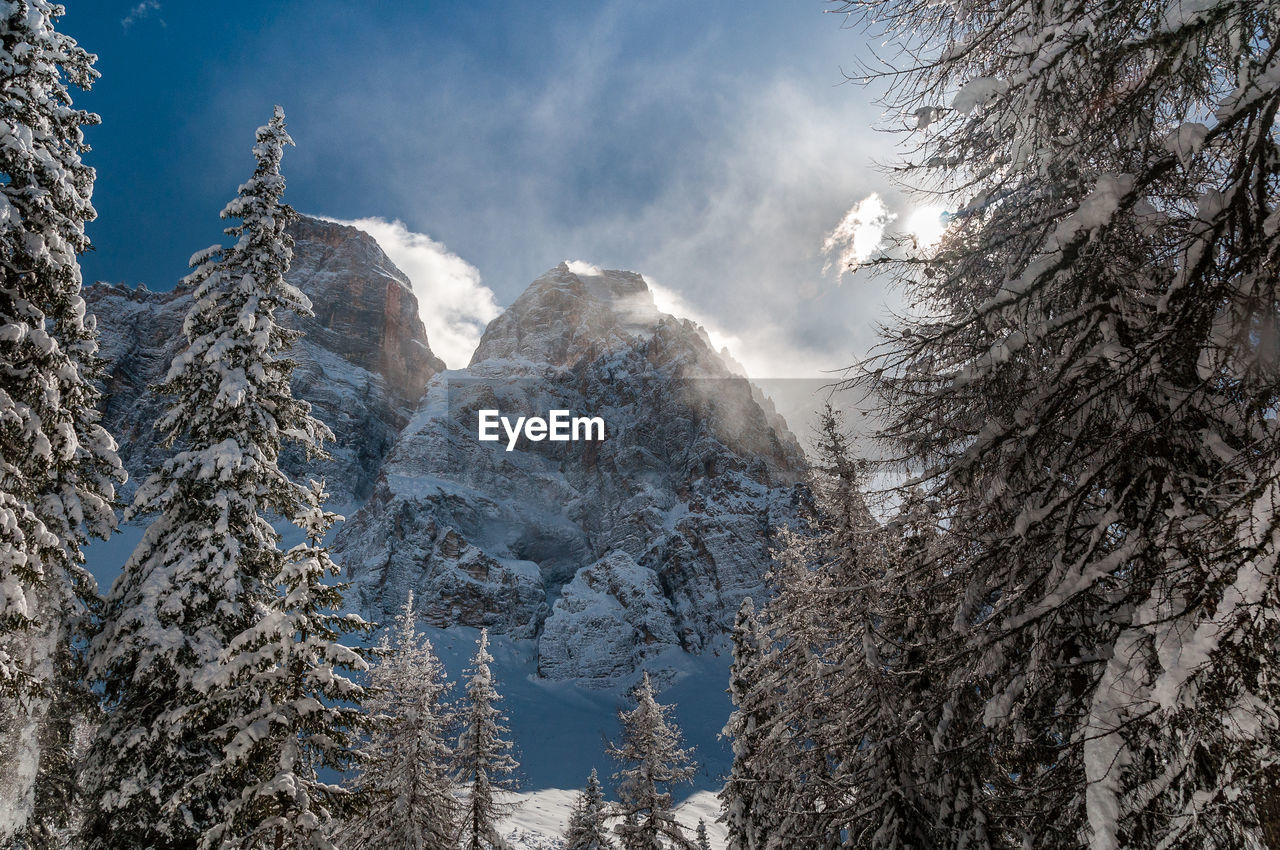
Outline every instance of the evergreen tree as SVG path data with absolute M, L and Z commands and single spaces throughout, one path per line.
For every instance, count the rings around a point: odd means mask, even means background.
M 831 835 L 843 830 L 855 846 L 878 850 L 896 850 L 931 846 L 936 815 L 928 781 L 935 758 L 923 720 L 938 714 L 927 685 L 927 667 L 945 638 L 930 607 L 939 573 L 931 545 L 937 534 L 920 492 L 906 491 L 899 515 L 883 530 L 870 514 L 864 494 L 868 463 L 853 457 L 840 414 L 828 407 L 821 418 L 816 482 L 820 518 L 816 540 L 820 567 L 817 588 L 824 609 L 817 641 L 828 667 L 835 670 L 822 694 L 827 706 L 817 731 L 837 766 L 831 782 L 841 793 L 822 805 Z
M 935 608 L 944 574 L 935 560 L 936 520 L 918 490 L 907 491 L 900 510 L 885 528 L 866 529 L 863 545 L 850 547 L 860 572 L 851 608 L 858 628 L 838 651 L 845 673 L 834 693 L 835 704 L 843 709 L 832 717 L 828 739 L 844 741 L 840 783 L 850 791 L 845 804 L 847 829 L 856 846 L 877 850 L 912 850 L 935 845 L 941 798 L 934 785 L 945 757 L 934 748 L 928 723 L 942 714 L 930 683 L 949 643 Z
M 886 347 L 867 366 L 867 382 L 886 401 L 885 453 L 919 482 L 947 530 L 938 553 L 953 587 L 946 621 L 962 641 L 937 668 L 945 707 L 934 730 L 966 778 L 953 796 L 944 846 L 1226 848 L 1262 845 L 1259 812 L 1273 808 L 1277 792 L 1267 773 L 1280 745 L 1276 607 L 1280 602 L 1280 427 L 1280 291 L 1279 18 L 1272 2 L 1177 3 L 1149 0 L 1104 4 L 990 0 L 872 0 L 844 6 L 876 22 L 902 51 L 888 97 L 892 113 L 912 115 L 920 153 L 902 173 L 949 193 L 956 218 L 937 249 L 892 249 L 889 263 L 915 308 L 886 330 Z
M 125 478 L 111 438 L 98 424 L 96 376 L 100 367 L 93 319 L 86 316 L 77 255 L 89 248 L 83 225 L 96 216 L 90 200 L 95 172 L 80 160 L 86 148 L 82 127 L 98 123 L 97 115 L 73 108 L 67 83 L 87 90 L 97 77 L 93 57 L 53 26 L 64 9 L 45 0 L 24 0 L 0 9 L 0 267 L 5 284 L 0 289 L 0 796 L 9 802 L 0 809 L 0 842 L 23 830 L 38 794 L 45 801 L 38 815 L 53 821 L 32 828 L 55 827 L 69 801 L 60 790 L 65 775 L 59 757 L 73 746 L 65 736 L 76 720 L 47 717 L 52 701 L 66 694 L 71 705 L 87 705 L 76 645 L 86 633 L 97 597 L 96 584 L 84 568 L 80 549 L 87 533 L 105 537 L 114 525 L 114 485 Z
M 860 484 L 866 466 L 850 455 L 838 415 L 826 409 L 818 436 L 818 460 L 810 483 L 815 501 L 808 506 L 806 528 L 781 533 L 775 568 L 769 579 L 776 593 L 763 614 L 774 643 L 758 657 L 748 692 L 756 715 L 754 734 L 734 741 L 751 752 L 752 763 L 734 767 L 753 781 L 732 786 L 755 797 L 736 828 L 730 821 L 730 842 L 742 847 L 783 848 L 798 844 L 820 848 L 840 847 L 848 830 L 855 793 L 850 778 L 865 746 L 865 712 L 858 708 L 858 696 L 867 693 L 868 637 L 876 634 L 869 624 L 874 579 L 884 565 L 879 531 L 864 502 Z
M 76 846 L 82 829 L 85 804 L 82 781 L 83 761 L 100 717 L 96 702 L 79 681 L 74 687 L 51 691 L 49 709 L 40 728 L 40 764 L 31 816 L 9 844 L 3 845 L 12 850 L 44 850 L 55 847 Z M 69 677 L 61 681 L 73 682 Z
M 770 708 L 756 759 L 768 780 L 763 789 L 767 795 L 752 816 L 758 845 L 773 850 L 795 842 L 823 849 L 838 846 L 843 825 L 839 814 L 844 811 L 844 789 L 838 780 L 841 749 L 852 728 L 843 731 L 834 742 L 824 738 L 834 717 L 839 717 L 842 710 L 830 695 L 840 669 L 829 660 L 820 639 L 825 633 L 825 615 L 778 600 L 767 612 L 778 637 L 778 648 L 767 657 L 763 675 L 764 686 L 774 691 L 775 704 Z M 812 570 L 795 563 L 780 573 L 795 575 L 803 581 L 814 581 Z M 789 599 L 814 598 L 813 586 L 794 582 Z M 802 551 L 792 544 L 779 560 L 800 560 Z
M 695 844 L 698 850 L 711 850 L 710 841 L 707 832 L 705 820 L 700 819 L 697 826 L 695 834 Z
M 363 665 L 358 656 L 335 642 L 335 632 L 362 624 L 325 613 L 340 601 L 340 589 L 321 582 L 337 570 L 319 543 L 334 517 L 322 509 L 323 487 L 291 482 L 276 465 L 284 439 L 316 454 L 330 433 L 290 391 L 288 350 L 298 334 L 276 323 L 277 308 L 307 314 L 307 297 L 283 280 L 292 249 L 284 228 L 294 214 L 279 201 L 285 185 L 278 168 L 287 136 L 279 107 L 257 136 L 255 173 L 222 214 L 242 221 L 226 230 L 238 241 L 230 248 L 215 247 L 193 257 L 194 302 L 183 326 L 189 347 L 175 359 L 159 389 L 173 400 L 157 426 L 178 449 L 139 489 L 126 517 L 156 515 L 110 593 L 104 626 L 91 647 L 91 672 L 103 681 L 108 715 L 91 748 L 87 778 L 92 806 L 86 830 L 90 847 L 193 848 L 200 842 L 259 846 L 259 836 L 278 847 L 325 843 L 316 836 L 327 813 L 322 800 L 337 793 L 314 779 L 315 767 L 339 760 L 359 690 L 340 671 Z M 308 541 L 283 553 L 269 517 L 292 519 L 305 533 Z
M 490 667 L 493 657 L 489 654 L 487 629 L 482 629 L 470 667 L 471 676 L 466 688 L 466 703 L 463 720 L 464 726 L 457 745 L 456 756 L 459 781 L 467 788 L 461 814 L 461 846 L 466 850 L 494 850 L 507 847 L 497 832 L 497 823 L 513 807 L 496 799 L 496 792 L 514 791 L 516 786 L 512 774 L 519 765 L 511 753 L 513 745 L 505 736 L 510 734 L 506 719 L 496 704 L 500 699 Z
M 756 616 L 753 600 L 746 598 L 737 613 L 732 635 L 733 653 L 729 693 L 735 709 L 721 735 L 731 740 L 733 761 L 730 774 L 719 795 L 722 803 L 721 821 L 728 827 L 728 850 L 762 850 L 772 829 L 779 762 L 777 750 L 770 747 L 769 736 L 776 718 L 777 705 L 766 654 L 767 637 Z
M 273 583 L 281 589 L 256 622 L 234 638 L 208 689 L 212 713 L 227 718 L 219 732 L 225 739 L 222 760 L 196 780 L 198 786 L 239 791 L 223 805 L 216 823 L 201 837 L 200 848 L 337 850 L 329 838 L 352 803 L 350 791 L 320 778 L 320 769 L 346 770 L 356 758 L 357 736 L 366 724 L 360 705 L 364 690 L 347 676 L 367 666 L 360 652 L 339 643 L 345 633 L 370 631 L 370 626 L 355 615 L 338 615 L 344 586 L 325 583 L 342 572 L 322 543 L 337 516 L 322 509 L 326 495 L 321 484 L 312 481 L 309 488 L 309 502 L 297 505 L 293 521 L 306 532 L 306 541 L 285 552 Z
M 594 768 L 590 775 L 586 786 L 577 799 L 570 814 L 564 836 L 564 850 L 612 850 L 615 846 L 608 833 L 606 822 L 608 811 L 601 786 Z
M 362 800 L 361 812 L 343 829 L 340 844 L 349 850 L 430 850 L 451 847 L 458 830 L 459 808 L 450 771 L 452 753 L 444 738 L 452 718 L 444 699 L 448 689 L 444 669 L 427 638 L 416 629 L 412 592 L 391 630 L 382 636 L 375 653 L 378 659 L 370 671 L 370 694 L 364 704 L 372 719 L 372 731 L 361 752 L 360 772 L 354 783 L 354 791 Z
M 618 713 L 623 729 L 621 744 L 609 748 L 608 753 L 623 766 L 614 775 L 619 803 L 619 812 L 625 821 L 614 828 L 621 839 L 623 850 L 663 850 L 670 848 L 693 850 L 694 846 L 677 821 L 672 810 L 671 786 L 690 781 L 696 770 L 691 751 L 681 747 L 682 735 L 668 715 L 674 706 L 659 704 L 656 700 L 649 675 L 645 671 L 641 683 L 632 691 L 636 708 Z
M 867 464 L 853 457 L 839 415 L 829 407 L 822 415 L 811 487 L 815 497 L 804 530 L 782 533 L 776 568 L 769 578 L 777 592 L 763 613 L 768 629 L 744 605 L 734 631 L 735 658 L 729 691 L 737 708 L 725 730 L 734 740 L 735 762 L 722 796 L 730 848 L 785 848 L 798 844 L 822 848 L 853 846 L 886 850 L 932 846 L 945 804 L 935 794 L 935 780 L 960 775 L 955 769 L 940 770 L 928 721 L 943 713 L 929 679 L 941 639 L 936 609 L 945 573 L 930 556 L 937 537 L 936 520 L 918 494 L 910 491 L 898 516 L 884 529 L 872 517 L 863 494 Z

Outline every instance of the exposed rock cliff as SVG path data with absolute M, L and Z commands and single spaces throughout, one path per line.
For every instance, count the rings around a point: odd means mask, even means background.
M 313 303 L 314 317 L 301 320 L 298 326 L 306 333 L 295 349 L 294 392 L 312 403 L 316 414 L 334 431 L 333 461 L 304 464 L 301 457 L 287 455 L 283 462 L 293 475 L 324 476 L 336 504 L 360 503 L 368 496 L 383 460 L 431 377 L 445 367 L 431 352 L 408 279 L 392 263 L 371 236 L 351 227 L 304 217 L 289 228 L 295 240 L 294 259 L 287 279 L 308 295 Z M 121 444 L 121 455 L 135 484 L 167 456 L 153 427 L 166 402 L 147 387 L 163 377 L 173 356 L 186 344 L 181 325 L 192 300 L 187 289 L 159 292 L 100 284 L 85 288 L 89 310 L 97 316 L 102 356 L 109 362 L 103 422 Z
M 288 455 L 283 462 L 292 475 L 323 475 L 338 505 L 364 505 L 339 531 L 334 553 L 354 583 L 348 604 L 376 619 L 386 619 L 413 589 L 425 618 L 435 625 L 485 626 L 514 638 L 536 639 L 540 674 L 604 688 L 627 684 L 643 666 L 661 674 L 664 655 L 707 650 L 727 631 L 742 597 L 760 592 L 774 530 L 795 520 L 805 467 L 801 449 L 771 405 L 709 341 L 699 326 L 659 312 L 641 275 L 561 265 L 540 278 L 488 327 L 467 370 L 447 371 L 430 351 L 409 282 L 368 235 L 349 227 L 306 218 L 294 224 L 295 256 L 288 278 L 312 299 L 315 316 L 301 321 L 293 388 L 335 432 L 334 461 L 316 464 Z M 91 311 L 98 316 L 103 356 L 110 362 L 104 420 L 122 444 L 122 455 L 136 482 L 167 456 L 152 427 L 165 402 L 148 389 L 185 343 L 181 328 L 191 294 L 97 285 L 85 290 Z M 478 410 L 490 408 L 511 419 L 561 410 L 606 421 L 604 441 L 520 441 L 515 450 L 477 439 Z

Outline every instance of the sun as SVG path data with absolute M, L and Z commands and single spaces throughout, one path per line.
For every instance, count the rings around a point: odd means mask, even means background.
M 902 230 L 913 236 L 921 247 L 933 246 L 939 241 L 946 228 L 951 216 L 943 207 L 934 205 L 927 205 L 914 208 L 903 217 Z

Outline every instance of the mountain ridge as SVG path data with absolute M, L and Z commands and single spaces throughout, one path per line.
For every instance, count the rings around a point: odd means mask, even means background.
M 304 331 L 291 356 L 298 363 L 292 381 L 295 394 L 311 402 L 316 413 L 335 434 L 330 461 L 309 462 L 296 451 L 286 451 L 281 463 L 292 476 L 324 477 L 336 504 L 352 506 L 368 497 L 377 469 L 432 376 L 445 366 L 431 351 L 410 284 L 370 235 L 345 225 L 300 216 L 288 229 L 295 240 L 294 261 L 285 279 L 302 289 L 313 302 L 313 317 L 279 316 L 281 323 Z M 103 423 L 117 439 L 131 482 L 124 490 L 125 496 L 168 455 L 154 426 L 166 402 L 149 387 L 163 378 L 174 356 L 187 344 L 181 326 L 191 303 L 191 290 L 181 284 L 167 292 L 98 282 L 83 289 L 88 311 L 96 316 L 102 358 L 108 363 L 104 380 Z

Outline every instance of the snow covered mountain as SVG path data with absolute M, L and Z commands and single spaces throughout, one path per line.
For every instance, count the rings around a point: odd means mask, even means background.
M 565 263 L 539 278 L 488 327 L 467 369 L 450 371 L 431 353 L 409 282 L 368 234 L 344 225 L 304 218 L 292 225 L 296 254 L 288 278 L 312 299 L 315 316 L 299 323 L 305 335 L 296 348 L 295 390 L 335 432 L 331 462 L 307 465 L 298 457 L 284 458 L 291 474 L 324 475 L 336 505 L 351 517 L 336 535 L 335 554 L 353 582 L 348 604 L 374 619 L 386 620 L 413 589 L 424 619 L 434 626 L 485 626 L 513 640 L 533 642 L 535 673 L 549 680 L 571 680 L 595 690 L 626 686 L 643 666 L 668 675 L 681 666 L 679 656 L 717 646 L 743 597 L 760 593 L 774 529 L 793 520 L 803 495 L 804 453 L 772 406 L 694 323 L 659 312 L 641 275 Z M 165 402 L 149 389 L 184 343 L 181 327 L 191 294 L 99 284 L 85 290 L 109 365 L 104 423 L 116 435 L 135 483 L 166 456 L 152 425 Z M 490 408 L 512 418 L 564 410 L 605 420 L 604 441 L 574 442 L 482 442 L 477 439 L 477 411 Z
M 335 555 L 352 581 L 350 607 L 385 623 L 411 588 L 453 677 L 460 675 L 480 624 L 493 629 L 497 669 L 530 788 L 575 788 L 593 767 L 609 773 L 603 743 L 617 734 L 614 710 L 642 666 L 654 671 L 703 767 L 692 788 L 718 789 L 730 755 L 717 736 L 727 716 L 727 654 L 718 651 L 742 597 L 760 592 L 774 529 L 793 520 L 803 495 L 803 451 L 767 401 L 692 323 L 659 312 L 641 276 L 571 264 L 548 271 L 489 326 L 468 369 L 447 372 L 430 350 L 409 283 L 370 236 L 354 228 L 307 218 L 294 225 L 295 256 L 288 278 L 312 299 L 315 317 L 302 322 L 294 389 L 336 433 L 332 462 L 314 467 L 286 457 L 290 473 L 325 476 L 338 508 L 351 518 L 339 529 Z M 167 455 L 152 427 L 164 401 L 148 390 L 184 343 L 181 326 L 191 295 L 99 284 L 85 289 L 108 365 L 105 419 L 136 482 Z M 519 442 L 515 449 L 477 439 L 477 411 L 483 407 L 513 417 L 563 409 L 605 420 L 604 442 Z M 142 533 L 128 525 L 110 541 L 89 547 L 89 566 L 107 587 Z
M 352 227 L 304 217 L 289 228 L 295 240 L 294 259 L 287 279 L 311 298 L 315 316 L 298 323 L 305 335 L 295 348 L 294 392 L 312 403 L 316 414 L 334 431 L 333 461 L 304 464 L 302 457 L 286 456 L 283 463 L 292 475 L 324 476 L 336 506 L 357 505 L 368 497 L 383 461 L 430 379 L 445 366 L 430 350 L 409 280 L 395 267 L 372 237 Z M 121 456 L 133 479 L 125 494 L 166 456 L 153 425 L 166 402 L 147 387 L 163 377 L 173 356 L 186 344 L 181 325 L 192 300 L 187 288 L 164 292 L 100 284 L 84 289 L 89 311 L 97 316 L 102 355 L 108 362 L 104 424 L 121 445 Z
M 701 327 L 658 311 L 640 274 L 564 264 L 540 277 L 488 327 L 468 368 L 437 375 L 386 460 L 369 501 L 338 533 L 334 552 L 354 583 L 348 601 L 374 618 L 385 619 L 413 590 L 425 619 L 434 625 L 484 626 L 515 639 L 536 639 L 538 674 L 603 690 L 625 684 L 643 667 L 670 671 L 669 658 L 718 645 L 743 597 L 760 593 L 774 529 L 793 520 L 803 495 L 804 453 L 770 403 L 714 350 Z M 607 435 L 603 441 L 506 441 L 478 440 L 479 411 L 488 409 L 510 418 L 547 415 L 552 409 L 604 418 Z

